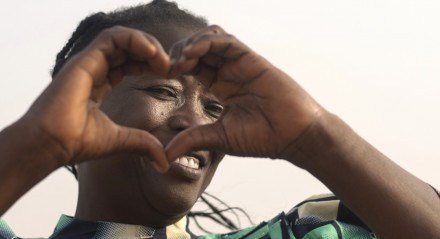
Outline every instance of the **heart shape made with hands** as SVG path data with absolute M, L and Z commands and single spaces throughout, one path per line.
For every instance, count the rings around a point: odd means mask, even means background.
M 189 152 L 204 149 L 215 150 L 234 155 L 279 158 L 285 157 L 298 137 L 317 117 L 322 110 L 316 102 L 298 85 L 292 79 L 224 30 L 217 26 L 211 26 L 173 45 L 168 55 L 154 37 L 141 31 L 119 26 L 105 30 L 82 51 L 71 58 L 56 75 L 53 81 L 32 106 L 27 115 L 38 127 L 66 156 L 59 161 L 61 165 L 78 163 L 105 155 L 122 152 L 135 152 L 148 155 L 159 172 L 167 172 L 170 162 Z M 152 135 L 145 131 L 118 125 L 109 119 L 99 108 L 105 97 L 124 76 L 154 73 L 162 77 L 172 78 L 182 74 L 191 74 L 217 96 L 224 106 L 221 116 L 215 123 L 186 129 L 175 136 L 166 148 Z

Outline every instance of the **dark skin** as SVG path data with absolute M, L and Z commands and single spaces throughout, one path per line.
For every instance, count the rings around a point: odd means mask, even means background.
M 4 212 L 26 191 L 52 171 L 62 165 L 83 162 L 117 153 L 127 153 L 147 156 L 154 161 L 158 171 L 164 172 L 168 170 L 168 163 L 181 156 L 197 150 L 216 150 L 235 155 L 281 158 L 307 170 L 324 183 L 342 200 L 381 238 L 434 238 L 440 234 L 440 205 L 438 197 L 428 185 L 399 167 L 362 139 L 341 120 L 324 109 L 311 98 L 294 80 L 219 27 L 211 26 L 175 44 L 170 51 L 171 59 L 150 36 L 125 28 L 115 28 L 104 33 L 65 66 L 24 117 L 1 133 L 0 162 L 1 191 L 6 192 L 0 201 L 0 212 Z M 159 140 L 144 130 L 119 126 L 107 118 L 99 106 L 113 86 L 122 80 L 124 74 L 135 75 L 155 75 L 165 78 L 174 78 L 184 75 L 192 75 L 220 100 L 225 108 L 216 123 L 185 128 L 171 140 L 164 149 Z M 124 55 L 126 51 L 136 56 Z M 132 161 L 138 160 L 135 156 Z
M 95 221 L 110 221 L 157 226 L 164 226 L 174 223 L 185 215 L 209 184 L 224 154 L 202 150 L 197 152 L 207 159 L 206 164 L 202 169 L 202 175 L 197 181 L 181 177 L 172 172 L 165 174 L 158 173 L 148 161 L 148 155 L 128 154 L 119 154 L 105 157 L 101 160 L 89 161 L 78 165 L 79 185 L 79 196 L 77 210 L 75 216 L 84 220 Z M 168 79 L 156 74 L 145 74 L 147 75 L 126 77 L 118 84 L 106 98 L 100 108 L 112 121 L 118 124 L 146 131 L 158 139 L 162 145 L 167 145 L 172 138 L 180 132 L 190 127 L 212 123 L 221 115 L 222 107 L 217 98 L 192 76 L 182 75 L 173 79 Z M 174 42 L 194 34 L 194 30 L 188 29 L 175 29 L 168 33 L 155 33 L 168 50 Z
M 161 226 L 169 225 L 184 216 L 211 181 L 215 171 L 223 156 L 218 153 L 206 151 L 197 151 L 208 160 L 202 169 L 203 173 L 200 179 L 194 180 L 183 178 L 171 172 L 164 174 L 158 173 L 144 157 L 138 155 L 120 154 L 103 159 L 80 164 L 78 168 L 80 191 L 76 217 L 89 220 L 122 221 L 126 223 Z M 147 131 L 156 137 L 165 146 L 176 134 L 190 127 L 214 122 L 219 117 L 222 108 L 215 96 L 207 92 L 205 88 L 191 76 L 184 76 L 179 79 L 158 79 L 153 76 L 128 78 L 116 86 L 101 108 L 114 122 L 127 126 Z M 157 220 L 151 222 L 152 217 Z

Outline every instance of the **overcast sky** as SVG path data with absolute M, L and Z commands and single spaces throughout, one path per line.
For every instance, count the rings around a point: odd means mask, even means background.
M 372 144 L 407 170 L 440 189 L 440 93 L 440 31 L 438 27 L 440 7 L 440 1 L 379 0 L 311 0 L 307 1 L 287 0 L 255 1 L 241 0 L 177 1 L 181 6 L 207 18 L 212 23 L 219 24 L 290 75 L 318 100 L 323 106 L 343 119 Z M 43 0 L 35 1 L 4 1 L 0 10 L 0 128 L 5 127 L 19 118 L 50 81 L 49 72 L 55 57 L 81 19 L 93 12 L 111 10 L 119 6 L 131 5 L 142 1 Z M 312 195 L 327 192 L 325 186 L 304 171 L 284 162 L 265 159 L 226 157 L 208 190 L 232 205 L 245 208 L 256 222 L 274 217 L 278 212 L 289 209 L 300 201 Z M 28 193 L 3 216 L 20 237 L 46 237 L 50 235 L 61 213 L 74 215 L 78 184 L 66 170 L 61 169 L 52 174 Z

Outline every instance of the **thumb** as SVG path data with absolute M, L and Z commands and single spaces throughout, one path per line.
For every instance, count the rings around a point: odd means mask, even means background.
M 176 135 L 168 144 L 165 150 L 167 157 L 170 162 L 174 161 L 175 159 L 188 153 L 194 151 L 205 149 L 210 149 L 223 150 L 225 147 L 227 142 L 225 132 L 222 128 L 220 123 L 217 123 L 193 127 L 185 130 Z
M 117 134 L 116 138 L 115 147 L 111 149 L 111 153 L 131 152 L 135 152 L 140 154 L 144 154 L 148 155 L 151 159 L 153 165 L 158 172 L 164 173 L 168 171 L 169 165 L 167 158 L 165 154 L 164 148 L 160 141 L 155 137 L 146 131 L 138 129 L 121 126 L 117 126 Z

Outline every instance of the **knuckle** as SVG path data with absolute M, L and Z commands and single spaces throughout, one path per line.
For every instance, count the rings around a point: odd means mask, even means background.
M 226 34 L 225 37 L 227 40 L 228 41 L 234 43 L 238 42 L 238 40 L 235 36 L 235 35 L 230 34 Z
M 115 31 L 114 27 L 110 28 L 108 28 L 101 31 L 98 36 L 97 39 L 101 40 L 105 40 L 111 38 Z
M 128 28 L 118 25 L 107 28 L 101 31 L 101 32 L 98 36 L 99 38 L 103 38 L 105 39 L 111 37 L 117 33 L 122 32 L 129 30 Z
M 154 36 L 145 32 L 138 30 L 139 33 L 143 35 L 142 36 L 146 37 L 150 42 L 155 43 L 159 43 L 158 39 Z
M 225 31 L 218 25 L 214 25 L 216 24 L 209 26 L 209 29 L 216 34 L 224 33 Z
M 136 29 L 130 29 L 132 34 L 136 36 L 137 37 L 147 38 L 149 40 L 152 38 L 147 34 L 140 30 Z
M 152 44 L 159 49 L 162 48 L 162 45 L 159 40 L 155 37 L 149 34 L 145 33 L 143 33 L 143 37 L 144 37 Z
M 207 40 L 209 40 L 213 37 L 210 35 L 203 35 L 201 36 L 197 39 L 193 42 L 201 42 Z
M 117 25 L 113 26 L 109 28 L 105 29 L 111 32 L 115 32 L 126 31 L 128 30 L 128 28 L 120 25 Z
M 117 31 L 120 30 L 120 26 L 112 26 L 114 27 L 107 28 L 100 32 L 102 33 L 99 35 L 108 35 L 112 34 Z
M 109 30 L 107 29 L 102 31 L 101 31 L 97 37 L 96 38 L 97 41 L 100 41 L 105 40 L 111 37 L 111 34 Z

